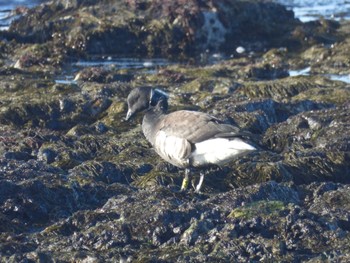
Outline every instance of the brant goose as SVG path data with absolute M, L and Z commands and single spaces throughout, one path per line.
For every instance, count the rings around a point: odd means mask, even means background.
M 134 88 L 127 97 L 128 111 L 125 120 L 129 120 L 132 116 L 138 112 L 144 111 L 145 113 L 142 124 L 142 129 L 146 138 L 151 144 L 159 155 L 168 162 L 180 168 L 185 168 L 185 177 L 182 184 L 181 190 L 185 190 L 188 186 L 190 174 L 190 168 L 203 167 L 210 165 L 222 165 L 237 157 L 244 155 L 256 149 L 242 139 L 246 134 L 237 127 L 224 123 L 218 119 L 205 113 L 185 110 L 176 111 L 168 114 L 166 113 L 168 106 L 168 94 L 160 90 L 149 87 Z M 200 191 L 205 175 L 201 173 L 199 182 L 195 189 L 196 193 Z

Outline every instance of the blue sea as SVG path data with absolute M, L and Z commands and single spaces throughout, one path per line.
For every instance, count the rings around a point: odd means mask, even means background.
M 274 1 L 284 5 L 289 9 L 294 11 L 296 17 L 300 19 L 302 22 L 306 22 L 319 19 L 321 17 L 328 19 L 340 20 L 343 19 L 350 19 L 350 0 L 276 0 Z

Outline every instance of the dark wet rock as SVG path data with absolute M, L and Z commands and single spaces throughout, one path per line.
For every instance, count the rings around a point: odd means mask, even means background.
M 8 239 L 1 246 L 14 247 L 22 244 L 20 257 L 29 257 L 40 255 L 53 259 L 68 260 L 70 254 L 82 260 L 97 258 L 102 261 L 109 260 L 118 260 L 128 258 L 134 261 L 162 259 L 166 262 L 177 260 L 181 262 L 208 260 L 213 261 L 226 261 L 230 260 L 243 261 L 249 259 L 287 261 L 293 259 L 315 259 L 328 256 L 338 259 L 347 258 L 346 254 L 337 253 L 348 251 L 346 241 L 349 236 L 348 231 L 341 228 L 344 227 L 343 218 L 335 219 L 343 213 L 336 209 L 328 210 L 326 216 L 315 212 L 314 207 L 322 199 L 308 200 L 308 206 L 302 205 L 306 200 L 306 193 L 313 193 L 323 185 L 315 184 L 307 189 L 272 183 L 240 188 L 212 197 L 204 196 L 199 198 L 190 194 L 175 193 L 163 188 L 135 192 L 131 195 L 121 193 L 110 199 L 99 209 L 83 212 L 77 212 L 68 218 L 46 228 L 39 233 L 33 235 L 24 243 L 18 243 L 22 240 Z M 320 195 L 324 197 L 332 193 L 339 195 L 346 193 L 346 187 L 340 185 Z M 48 255 L 46 248 L 50 243 L 51 253 Z M 77 253 L 83 247 L 89 252 Z M 72 252 L 69 247 L 75 247 Z M 10 256 L 6 253 L 5 258 Z
M 3 179 L 1 186 L 1 208 L 2 214 L 7 223 L 2 231 L 14 233 L 25 231 L 39 227 L 46 226 L 59 218 L 64 218 L 73 212 L 84 207 L 95 206 L 115 190 L 102 190 L 102 186 L 98 186 L 92 187 L 93 184 L 81 184 L 73 180 L 74 176 L 66 174 L 63 170 L 34 161 L 29 161 L 25 163 L 22 161 L 11 161 L 1 160 L 2 177 Z M 13 225 L 7 230 L 11 221 Z M 95 184 L 100 180 L 94 180 Z M 10 183 L 9 179 L 13 182 Z
M 286 69 L 282 68 L 271 67 L 269 64 L 258 67 L 251 67 L 247 73 L 247 77 L 251 79 L 261 80 L 274 79 L 283 78 L 289 76 L 288 72 Z
M 350 74 L 349 69 L 349 61 L 347 58 L 346 53 L 349 48 L 350 43 L 348 39 L 339 43 L 335 43 L 329 47 L 325 46 L 316 47 L 311 49 L 304 52 L 303 57 L 309 58 L 313 54 L 316 59 L 312 60 L 311 65 L 311 71 L 315 73 L 330 74 Z
M 287 69 L 311 66 L 311 73 L 341 72 L 348 75 L 347 53 L 349 30 L 346 22 L 320 21 L 302 24 L 294 19 L 291 12 L 275 4 L 252 1 L 191 1 L 187 2 L 151 1 L 69 1 L 61 0 L 30 10 L 11 26 L 10 32 L 0 32 L 0 262 L 125 262 L 316 262 L 323 261 L 350 262 L 348 241 L 350 237 L 349 192 L 350 157 L 349 152 L 349 85 L 320 75 L 287 77 Z M 139 115 L 130 124 L 123 121 L 127 108 L 125 98 L 132 88 L 145 85 L 158 87 L 169 92 L 171 110 L 184 109 L 205 111 L 229 123 L 233 123 L 253 133 L 252 140 L 258 151 L 220 167 L 204 168 L 205 182 L 201 195 L 192 191 L 178 192 L 184 172 L 161 160 L 142 135 Z M 206 48 L 235 52 L 233 58 L 210 65 L 203 64 L 210 61 L 210 51 L 204 53 L 199 67 L 190 63 L 156 67 L 151 75 L 147 70 L 92 67 L 80 70 L 80 80 L 67 85 L 55 83 L 55 75 L 67 59 L 86 58 L 87 53 L 108 53 L 177 56 L 192 55 Z M 230 30 L 223 39 L 220 30 L 213 32 L 221 23 L 224 30 Z M 239 44 L 246 51 L 239 54 L 234 51 Z M 192 186 L 198 179 L 199 171 L 195 171 Z M 206 28 L 201 27 L 209 21 L 213 22 Z M 265 49 L 262 54 L 255 51 Z
M 107 184 L 117 183 L 126 183 L 130 181 L 131 170 L 127 168 L 123 167 L 118 167 L 114 164 L 109 162 L 89 162 L 87 161 L 82 164 L 75 167 L 70 171 L 70 176 L 73 177 L 75 176 L 83 181 L 90 181 L 92 178 L 92 181 L 99 181 L 103 182 Z
M 26 81 L 24 82 L 20 79 L 15 81 L 11 81 L 7 88 L 3 89 L 0 95 L 2 98 L 2 110 L 0 114 L 0 123 L 7 125 L 35 127 L 40 127 L 55 130 L 65 130 L 71 128 L 79 123 L 83 120 L 88 123 L 94 123 L 100 115 L 111 105 L 110 97 L 113 95 L 114 91 L 101 87 L 101 89 L 97 88 L 91 91 L 88 86 L 78 86 L 74 84 L 64 86 L 60 86 L 48 80 L 37 80 L 32 76 L 28 77 L 26 74 L 22 72 L 16 76 Z M 17 97 L 12 98 L 9 94 L 18 91 Z M 89 95 L 85 97 L 82 95 L 89 90 Z M 10 75 L 4 79 L 11 79 Z M 41 96 L 39 100 L 37 96 Z
M 110 82 L 114 80 L 114 78 L 110 71 L 102 67 L 93 67 L 91 68 L 86 68 L 84 69 L 76 75 L 75 80 L 84 81 L 89 81 L 100 82 L 104 83 L 105 82 Z
M 102 122 L 99 122 L 95 124 L 95 128 L 97 132 L 102 133 L 104 133 L 108 131 L 108 127 Z
M 313 62 L 315 72 L 321 72 L 322 61 L 334 68 L 341 67 L 345 72 L 347 63 L 343 55 L 347 49 L 337 44 L 344 39 L 344 33 L 339 33 L 338 28 L 343 26 L 336 21 L 322 20 L 303 24 L 294 18 L 294 14 L 279 4 L 263 1 L 198 1 L 174 2 L 161 0 L 155 1 L 77 1 L 71 2 L 62 0 L 48 3 L 29 10 L 22 16 L 11 24 L 9 32 L 0 32 L 1 38 L 21 44 L 8 47 L 11 51 L 8 57 L 19 68 L 43 69 L 51 73 L 72 58 L 84 58 L 88 55 L 100 55 L 111 54 L 130 57 L 131 56 L 166 57 L 178 60 L 188 57 L 203 57 L 214 52 L 222 52 L 229 55 L 237 55 L 236 49 L 242 47 L 246 52 L 238 56 L 244 57 L 251 52 L 263 52 L 269 49 L 297 51 L 313 48 L 317 45 L 329 55 L 315 56 L 310 56 L 308 50 L 301 62 L 293 60 L 292 66 Z M 262 79 L 268 79 L 286 76 L 285 67 L 279 68 L 275 58 L 265 57 L 266 65 L 251 68 L 246 74 Z M 327 48 L 328 46 L 339 47 L 342 51 Z
M 340 26 L 340 24 L 336 21 L 329 20 L 323 19 L 319 19 L 321 20 L 311 21 L 303 24 L 296 27 L 292 33 L 295 39 L 304 40 L 299 42 L 300 44 L 304 43 L 304 45 L 307 43 L 312 45 L 315 44 L 322 44 L 326 45 L 333 44 L 338 39 L 333 35 Z
M 8 159 L 21 160 L 28 161 L 29 159 L 33 159 L 34 157 L 29 154 L 25 152 L 7 152 L 4 154 L 4 158 Z
M 330 74 L 349 75 L 349 63 L 348 56 L 346 55 L 349 49 L 349 21 L 344 21 L 339 24 L 333 21 L 322 20 L 314 23 L 324 24 L 327 28 L 327 25 L 332 25 L 332 23 L 336 23 L 336 27 L 325 29 L 323 35 L 323 36 L 329 39 L 324 42 L 315 44 L 305 50 L 296 56 L 298 58 L 292 58 L 290 64 L 294 69 L 302 69 L 310 66 L 310 70 L 312 73 L 325 74 Z M 337 27 L 337 39 L 335 42 L 333 37 L 329 38 L 329 36 L 327 32 L 334 31 Z M 310 39 L 306 39 L 307 42 Z
M 18 57 L 14 65 L 15 68 L 23 69 L 27 68 L 38 69 L 43 69 L 48 68 L 52 69 L 53 68 L 48 66 L 58 66 L 62 63 L 62 59 L 58 53 L 56 58 L 53 53 L 52 48 L 50 44 L 45 44 L 41 45 L 28 45 L 27 47 L 21 48 L 15 56 Z
M 292 144 L 309 143 L 314 147 L 321 149 L 323 148 L 334 149 L 338 149 L 345 152 L 349 151 L 347 142 L 348 134 L 347 129 L 349 116 L 348 111 L 348 107 L 337 107 L 337 108 L 315 111 L 311 111 L 307 113 L 302 113 L 288 119 L 287 121 L 272 127 L 267 131 L 266 135 L 276 136 L 280 138 L 283 137 L 283 132 L 279 128 L 279 127 L 288 129 L 288 136 L 284 136 L 287 144 L 283 146 L 271 145 L 268 146 L 275 150 L 280 151 L 287 147 L 291 147 Z M 328 137 L 329 134 L 332 134 L 332 137 Z M 266 141 L 271 140 L 266 137 Z
M 41 147 L 38 153 L 38 159 L 45 162 L 49 164 L 53 162 L 54 162 L 55 159 L 57 155 L 57 152 L 55 150 L 48 148 Z
M 317 111 L 312 111 L 289 118 L 285 123 L 270 127 L 267 131 L 263 140 L 269 148 L 279 152 L 283 151 L 285 160 L 283 162 L 287 169 L 293 177 L 295 182 L 302 183 L 310 182 L 316 180 L 330 180 L 338 182 L 348 182 L 349 179 L 347 175 L 349 172 L 348 159 L 349 161 L 348 125 L 349 121 L 348 108 L 338 107 L 339 108 Z M 288 136 L 283 136 L 283 131 L 278 128 L 283 126 L 288 132 Z M 296 168 L 301 166 L 302 169 Z
M 259 134 L 264 133 L 272 124 L 284 122 L 290 117 L 302 112 L 314 110 L 333 108 L 333 105 L 328 103 L 319 103 L 307 100 L 305 101 L 293 102 L 285 103 L 276 101 L 272 99 L 253 99 L 248 101 L 239 99 L 232 96 L 218 101 L 213 112 L 216 115 L 220 115 L 229 122 L 237 123 L 241 126 L 249 129 Z
M 240 45 L 261 49 L 267 46 L 275 46 L 288 41 L 286 37 L 300 22 L 294 18 L 293 13 L 282 6 L 274 3 L 243 1 L 228 2 L 224 1 L 214 1 L 206 2 L 190 1 L 185 3 L 166 1 L 105 1 L 97 3 L 96 1 L 77 1 L 73 2 L 57 1 L 30 10 L 23 16 L 11 24 L 10 31 L 17 40 L 24 42 L 31 42 L 40 43 L 49 42 L 56 46 L 56 50 L 67 48 L 65 53 L 77 54 L 86 52 L 90 54 L 114 54 L 133 55 L 137 54 L 153 56 L 172 56 L 197 54 L 206 50 L 232 52 Z M 252 15 L 257 19 L 251 20 Z M 117 11 L 119 16 L 114 16 Z M 29 58 L 25 60 L 31 63 Z
M 316 101 L 322 101 L 327 102 L 327 97 L 322 98 L 322 94 L 329 94 L 329 102 L 338 102 L 333 100 L 333 95 L 331 92 L 334 88 L 340 92 L 342 88 L 347 85 L 344 83 L 336 83 L 326 78 L 320 77 L 311 77 L 299 76 L 297 77 L 293 77 L 282 79 L 275 81 L 247 82 L 239 88 L 239 93 L 240 93 L 249 97 L 262 98 L 267 97 L 272 98 L 278 101 L 285 99 L 292 98 L 296 98 L 300 97 L 305 93 L 309 93 L 308 98 L 312 97 L 310 92 L 315 91 L 319 91 L 320 95 L 320 99 L 318 100 L 317 96 L 311 98 Z M 337 99 L 340 103 L 344 102 L 341 96 Z M 301 97 L 305 98 L 306 96 Z

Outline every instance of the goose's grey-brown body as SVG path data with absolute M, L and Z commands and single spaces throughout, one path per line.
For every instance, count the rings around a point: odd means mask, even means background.
M 182 110 L 166 114 L 167 106 L 167 98 L 166 94 L 158 90 L 154 90 L 148 87 L 134 89 L 129 95 L 127 100 L 129 108 L 126 119 L 128 120 L 131 116 L 140 111 L 146 111 L 143 119 L 142 128 L 144 135 L 154 148 L 157 153 L 166 161 L 180 168 L 186 168 L 186 176 L 182 185 L 182 189 L 187 187 L 190 167 L 202 167 L 210 165 L 222 165 L 238 157 L 246 154 L 256 149 L 254 147 L 243 141 L 241 132 L 238 127 L 226 124 L 216 118 L 205 113 Z M 201 185 L 203 181 L 203 175 L 201 175 L 201 179 L 195 191 L 200 191 Z

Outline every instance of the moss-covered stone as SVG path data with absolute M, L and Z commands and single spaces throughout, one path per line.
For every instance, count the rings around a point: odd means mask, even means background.
M 282 202 L 278 201 L 260 201 L 262 202 L 258 202 L 247 204 L 241 207 L 239 207 L 233 210 L 228 216 L 230 218 L 239 218 L 250 219 L 254 218 L 258 216 L 271 218 L 272 217 L 277 217 L 280 212 L 288 208 L 286 207 L 289 207 Z
M 349 31 L 347 21 L 335 22 L 324 20 L 303 24 L 293 18 L 292 13 L 275 4 L 252 1 L 127 1 L 70 1 L 62 0 L 39 6 L 14 23 L 9 32 L 0 31 L 0 69 L 0 262 L 96 261 L 165 262 L 233 262 L 349 261 L 349 149 L 349 84 L 329 79 L 324 73 L 348 73 L 347 54 Z M 259 150 L 223 166 L 203 169 L 205 180 L 202 193 L 198 194 L 191 189 L 185 192 L 178 191 L 184 172 L 160 159 L 142 134 L 140 115 L 130 122 L 124 122 L 127 106 L 124 100 L 132 88 L 146 85 L 166 90 L 170 95 L 170 110 L 201 110 L 252 132 L 251 141 Z M 113 54 L 168 57 L 180 60 L 201 53 L 199 61 L 192 60 L 148 69 L 120 69 L 115 66 L 104 68 L 93 67 L 79 70 L 75 84 L 57 84 L 54 77 L 65 70 L 64 63 L 94 54 L 106 56 Z M 231 58 L 211 64 L 211 51 L 230 51 Z M 310 75 L 286 77 L 287 70 L 311 67 Z M 193 183 L 198 179 L 200 171 L 193 171 Z M 241 45 L 246 52 L 238 53 L 234 50 Z M 208 23 L 211 18 L 217 32 Z
M 253 1 L 238 1 L 234 2 L 220 1 L 201 2 L 187 1 L 186 5 L 181 2 L 153 1 L 117 1 L 89 2 L 89 4 L 70 4 L 65 1 L 59 1 L 28 10 L 27 14 L 11 25 L 10 30 L 19 39 L 34 42 L 52 42 L 57 50 L 62 49 L 69 53 L 77 55 L 87 52 L 91 54 L 112 53 L 126 56 L 138 54 L 153 56 L 163 56 L 180 58 L 186 56 L 192 56 L 207 50 L 232 52 L 239 44 L 254 40 L 262 46 L 267 38 L 272 41 L 267 45 L 277 45 L 282 42 L 277 38 L 285 37 L 295 26 L 300 24 L 293 16 L 292 12 L 288 11 L 280 5 L 273 3 L 262 3 L 258 4 Z M 256 14 L 256 21 L 249 19 L 252 13 Z M 263 34 L 270 36 L 262 41 Z M 120 46 L 112 43 L 122 43 Z M 117 10 L 118 15 L 114 16 Z

